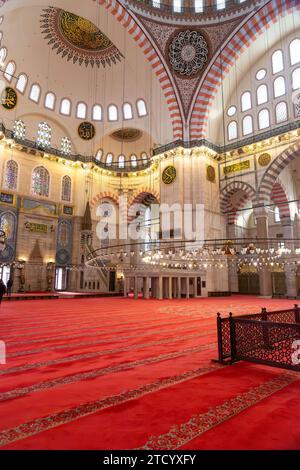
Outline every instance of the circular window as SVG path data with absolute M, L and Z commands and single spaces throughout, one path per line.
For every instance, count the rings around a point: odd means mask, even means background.
M 267 73 L 268 72 L 264 69 L 260 69 L 256 74 L 256 79 L 260 81 L 260 80 L 264 79 Z
M 233 106 L 229 107 L 227 111 L 227 115 L 231 117 L 234 116 L 237 110 L 236 106 Z

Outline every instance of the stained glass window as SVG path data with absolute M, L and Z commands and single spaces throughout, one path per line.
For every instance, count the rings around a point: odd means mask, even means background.
M 4 183 L 4 187 L 5 189 L 16 190 L 17 188 L 18 169 L 18 165 L 14 160 L 10 160 L 6 163 L 5 174 Z
M 10 240 L 13 238 L 14 230 L 14 220 L 15 222 L 14 216 L 10 213 L 5 213 L 1 215 L 0 225 L 0 229 L 4 232 L 7 239 Z
M 37 142 L 39 146 L 44 147 L 50 147 L 51 143 L 51 129 L 49 125 L 45 122 L 40 122 L 38 125 L 38 129 Z
M 13 129 L 13 133 L 14 137 L 20 140 L 21 140 L 25 139 L 25 135 L 26 127 L 23 121 L 21 120 L 18 120 L 14 121 Z
M 61 152 L 65 155 L 70 155 L 71 153 L 71 142 L 69 138 L 67 137 L 63 137 L 61 140 Z
M 71 182 L 71 178 L 67 175 L 65 175 L 62 180 L 62 190 L 61 199 L 64 201 L 70 202 L 71 200 L 71 187 L 72 183 Z
M 32 193 L 35 195 L 48 197 L 49 196 L 49 192 L 50 176 L 48 171 L 45 167 L 41 166 L 34 168 L 34 170 L 32 176 Z

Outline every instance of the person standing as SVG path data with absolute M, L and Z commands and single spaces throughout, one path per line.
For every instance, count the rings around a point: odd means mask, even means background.
M 3 297 L 6 292 L 6 287 L 2 279 L 0 281 L 0 305 L 2 301 L 2 299 Z
M 13 284 L 13 279 L 10 277 L 7 283 L 7 296 L 11 296 L 11 292 Z

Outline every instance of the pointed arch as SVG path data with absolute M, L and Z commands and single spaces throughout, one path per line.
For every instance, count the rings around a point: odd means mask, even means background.
M 238 216 L 239 211 L 245 208 L 246 204 L 250 201 L 253 206 L 256 197 L 256 193 L 254 189 L 250 184 L 240 181 L 235 181 L 230 183 L 221 191 L 220 200 L 220 204 L 221 212 L 227 215 L 227 224 L 231 225 L 235 224 Z M 234 203 L 232 201 L 232 196 L 239 191 L 241 194 L 240 198 Z
M 262 206 L 270 203 L 271 196 L 273 187 L 282 171 L 290 162 L 294 160 L 300 156 L 300 144 L 298 143 L 291 146 L 285 150 L 276 158 L 272 162 L 265 172 L 260 183 L 258 194 L 258 204 Z

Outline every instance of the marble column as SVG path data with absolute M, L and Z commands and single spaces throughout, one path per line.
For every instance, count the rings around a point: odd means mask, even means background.
M 144 299 L 149 299 L 149 278 L 147 277 L 143 277 L 143 295 Z
M 126 275 L 124 278 L 124 297 L 127 297 L 128 295 L 128 289 L 129 279 Z
M 177 277 L 177 298 L 180 299 L 181 297 L 181 278 L 179 277 Z
M 257 239 L 263 239 L 262 241 L 257 243 L 258 247 L 264 249 L 268 248 L 268 215 L 265 210 L 261 210 L 256 216 L 257 230 Z M 267 267 L 263 267 L 259 272 L 260 290 L 260 295 L 265 296 L 272 296 L 272 276 Z
M 168 297 L 171 301 L 172 297 L 172 277 L 169 277 L 168 280 Z
M 136 275 L 134 278 L 134 299 L 138 299 L 138 278 Z
M 159 276 L 158 279 L 157 297 L 158 300 L 162 300 L 163 298 L 163 277 L 161 276 Z
M 197 292 L 197 277 L 194 277 L 193 279 L 194 295 L 195 298 L 198 297 Z
M 186 277 L 186 299 L 189 299 L 190 295 L 190 290 L 189 281 L 189 277 Z

